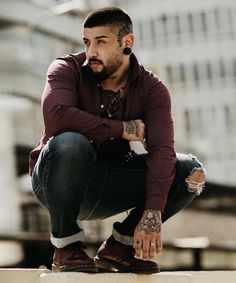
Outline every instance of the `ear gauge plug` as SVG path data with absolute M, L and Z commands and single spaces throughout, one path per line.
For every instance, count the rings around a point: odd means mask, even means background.
M 125 55 L 129 55 L 133 52 L 132 51 L 130 47 L 125 47 L 123 51 L 123 52 Z

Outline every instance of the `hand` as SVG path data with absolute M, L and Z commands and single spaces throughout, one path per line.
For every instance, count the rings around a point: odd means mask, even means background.
M 122 137 L 130 141 L 139 141 L 143 142 L 144 141 L 145 131 L 145 124 L 141 121 L 143 120 L 137 119 L 139 120 L 133 120 L 125 122 L 123 122 L 124 127 L 124 131 Z
M 142 217 L 137 226 L 135 230 L 134 237 L 134 241 L 133 246 L 135 250 L 135 257 L 149 260 L 147 259 L 153 259 L 156 257 L 157 253 L 161 252 L 162 248 L 161 225 L 162 227 L 161 217 L 161 213 L 159 210 L 155 210 L 149 209 L 150 210 L 145 210 Z

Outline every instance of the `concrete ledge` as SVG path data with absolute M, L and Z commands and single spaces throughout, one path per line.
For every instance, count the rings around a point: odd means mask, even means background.
M 191 274 L 192 275 L 192 279 L 191 283 L 236 283 L 236 271 L 211 271 L 207 272 L 201 271 L 198 271 L 194 272 L 187 272 L 187 274 Z
M 5 269 L 0 269 L 0 283 L 35 283 L 42 273 L 45 274 L 50 271 L 46 269 L 18 269 L 9 268 Z
M 223 283 L 236 283 L 236 271 L 210 271 L 188 272 L 162 272 L 158 274 L 148 275 L 126 274 L 103 273 L 99 274 L 75 273 L 71 272 L 65 273 L 53 273 L 49 270 L 43 269 L 0 269 L 0 283 L 69 283 L 102 283 L 107 282 L 118 283 L 122 282 L 127 283 Z
M 110 273 L 96 274 L 74 273 L 65 273 L 57 274 L 53 273 L 49 274 L 44 274 L 40 275 L 40 281 L 36 283 L 91 283 L 105 283 L 103 282 L 111 283 L 109 282 L 116 283 L 122 283 L 120 282 L 129 283 L 191 283 L 192 275 L 185 273 L 167 273 L 163 272 L 158 274 L 148 275 L 126 274 L 118 274 Z

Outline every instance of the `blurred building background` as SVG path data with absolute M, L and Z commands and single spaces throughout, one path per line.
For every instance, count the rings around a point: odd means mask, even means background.
M 134 22 L 135 44 L 135 53 L 144 65 L 155 72 L 167 85 L 171 92 L 175 127 L 176 150 L 180 152 L 193 152 L 203 162 L 207 170 L 207 190 L 184 211 L 171 219 L 164 226 L 164 238 L 166 249 L 157 259 L 165 269 L 189 268 L 193 267 L 207 269 L 236 269 L 236 226 L 235 221 L 236 209 L 235 205 L 236 195 L 236 62 L 236 1 L 207 0 L 203 1 L 187 0 L 101 0 L 95 1 L 17 0 L 0 0 L 0 129 L 2 134 L 0 146 L 0 183 L 2 195 L 0 199 L 0 252 L 0 266 L 26 266 L 35 267 L 41 264 L 49 265 L 52 250 L 48 241 L 49 231 L 48 215 L 44 208 L 39 205 L 32 194 L 28 169 L 28 153 L 38 141 L 43 130 L 43 124 L 40 106 L 41 95 L 43 90 L 47 68 L 51 61 L 63 54 L 83 51 L 81 36 L 81 26 L 84 16 L 92 9 L 106 5 L 115 5 L 127 10 Z M 103 221 L 85 222 L 88 245 L 92 254 L 101 241 L 109 235 L 114 218 Z M 116 220 L 124 216 L 119 214 Z M 175 240 L 187 237 L 189 239 Z

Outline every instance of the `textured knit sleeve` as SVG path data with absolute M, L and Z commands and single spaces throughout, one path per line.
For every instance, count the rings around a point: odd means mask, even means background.
M 93 140 L 97 143 L 101 143 L 112 138 L 118 138 L 122 136 L 123 132 L 123 126 L 122 122 L 97 116 L 82 110 L 78 108 L 79 103 L 78 99 L 79 96 L 77 92 L 78 76 L 77 69 L 74 62 L 58 59 L 57 58 L 49 67 L 45 86 L 42 101 L 43 114 L 44 116 L 45 130 L 48 136 L 53 136 L 62 132 L 69 131 L 73 131 L 78 132 L 84 135 L 89 139 Z
M 168 193 L 174 178 L 175 172 L 176 156 L 174 148 L 174 135 L 173 122 L 171 114 L 171 102 L 168 90 L 163 83 L 159 80 L 151 90 L 148 97 L 146 105 L 144 122 L 146 126 L 147 144 L 148 155 L 147 156 L 147 163 L 148 169 L 147 173 L 146 196 L 146 202 L 145 209 L 157 209 L 163 212 L 167 199 Z

